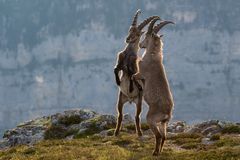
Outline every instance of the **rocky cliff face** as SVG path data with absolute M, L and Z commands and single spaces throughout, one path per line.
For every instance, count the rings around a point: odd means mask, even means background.
M 191 122 L 206 119 L 223 119 L 239 121 L 240 89 L 240 40 L 240 2 L 231 0 L 226 3 L 224 0 L 183 1 L 176 0 L 167 2 L 162 0 L 141 1 L 129 0 L 122 2 L 116 0 L 112 1 L 89 1 L 85 0 L 77 1 L 73 0 L 69 1 L 59 0 L 45 1 L 39 0 L 13 1 L 0 0 L 0 102 L 1 106 L 0 115 L 0 130 L 2 134 L 4 129 L 12 127 L 21 121 L 67 109 L 71 106 L 91 106 L 95 110 L 108 113 L 113 113 L 117 95 L 117 88 L 114 83 L 112 67 L 113 69 L 116 53 L 124 47 L 124 38 L 126 34 L 133 14 L 138 7 L 142 9 L 141 20 L 151 15 L 159 15 L 164 19 L 170 19 L 176 22 L 176 26 L 167 27 L 163 30 L 164 38 L 164 61 L 174 96 L 175 102 L 174 118 Z

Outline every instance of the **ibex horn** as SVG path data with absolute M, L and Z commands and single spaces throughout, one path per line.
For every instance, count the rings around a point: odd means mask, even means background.
M 159 18 L 159 16 L 152 16 L 146 19 L 140 24 L 138 25 L 138 29 L 141 30 L 149 23 L 155 18 Z
M 133 19 L 132 26 L 136 26 L 137 24 L 138 15 L 142 12 L 140 11 L 142 10 L 138 9 L 135 14 L 135 15 Z
M 149 25 L 148 29 L 147 34 L 151 34 L 153 30 L 153 27 L 156 22 L 157 21 L 161 19 L 158 17 L 154 19 L 153 19 Z
M 168 24 L 176 24 L 174 22 L 170 21 L 163 21 L 161 22 L 157 25 L 155 26 L 153 30 L 154 30 L 155 33 L 158 33 L 161 28 Z

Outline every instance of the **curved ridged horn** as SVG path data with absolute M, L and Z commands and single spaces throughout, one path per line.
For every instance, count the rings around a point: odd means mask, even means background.
M 142 12 L 140 11 L 142 10 L 138 9 L 135 14 L 135 15 L 133 19 L 132 26 L 136 26 L 137 24 L 138 15 Z
M 170 21 L 163 21 L 161 22 L 157 25 L 155 26 L 153 30 L 154 30 L 155 33 L 159 32 L 159 30 L 163 27 L 168 24 L 176 24 L 174 22 Z
M 160 17 L 156 17 L 158 18 L 154 18 L 149 25 L 148 29 L 147 34 L 151 34 L 153 30 L 153 27 L 156 22 L 156 21 L 160 20 Z
M 150 22 L 155 18 L 159 18 L 159 16 L 152 16 L 146 19 L 140 24 L 138 25 L 138 29 L 141 30 Z

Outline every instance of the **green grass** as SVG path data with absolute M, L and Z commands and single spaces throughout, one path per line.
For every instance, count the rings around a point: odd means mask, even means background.
M 128 125 L 124 125 L 123 127 L 129 130 L 135 130 L 136 126 L 135 128 L 135 124 L 126 124 Z M 148 130 L 149 128 L 148 124 L 146 123 L 141 123 L 141 129 L 144 130 Z
M 239 136 L 237 137 L 228 135 L 223 137 L 218 141 L 214 144 L 214 145 L 218 147 L 225 147 L 223 146 L 232 147 L 239 146 L 240 148 L 240 138 Z
M 179 139 L 183 139 L 187 138 L 196 139 L 204 137 L 200 134 L 194 133 L 178 133 L 180 134 L 176 134 L 176 135 L 169 138 L 170 139 L 174 140 Z
M 93 136 L 89 136 L 84 138 L 68 140 L 57 139 L 51 140 L 45 140 L 30 147 L 28 146 L 18 146 L 4 151 L 0 151 L 0 160 L 29 160 L 27 159 L 36 160 L 69 160 L 78 159 L 83 160 L 87 159 L 94 160 L 143 160 L 158 160 L 156 159 L 165 160 L 236 160 L 240 159 L 240 137 L 232 135 L 231 136 L 225 135 L 221 135 L 221 138 L 211 145 L 204 145 L 198 140 L 201 139 L 201 135 L 185 134 L 181 134 L 174 136 L 167 140 L 162 153 L 158 158 L 151 156 L 154 145 L 154 138 L 149 134 L 147 138 L 139 139 L 134 133 L 130 134 L 125 132 L 121 132 L 119 137 L 109 136 L 105 137 Z
M 220 136 L 222 135 L 219 134 L 215 134 L 211 136 L 210 139 L 212 141 L 220 140 Z
M 227 134 L 225 133 L 232 134 L 230 133 L 240 134 L 240 126 L 238 125 L 230 125 L 225 127 L 224 127 L 222 131 L 222 133 Z

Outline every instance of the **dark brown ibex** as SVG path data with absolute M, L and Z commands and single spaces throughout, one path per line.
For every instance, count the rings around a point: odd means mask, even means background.
M 174 22 L 169 21 L 163 21 L 161 22 L 153 28 L 154 24 L 160 18 L 155 18 L 150 24 L 147 32 L 144 39 L 140 44 L 140 47 L 146 49 L 142 57 L 142 59 L 139 63 L 139 73 L 135 74 L 132 78 L 136 80 L 143 79 L 145 80 L 144 89 L 143 87 L 144 93 L 144 99 L 149 106 L 149 110 L 146 118 L 150 128 L 154 134 L 156 142 L 155 147 L 155 151 L 154 149 L 153 155 L 157 155 L 162 151 L 165 139 L 166 139 L 166 130 L 168 123 L 171 118 L 174 104 L 168 81 L 166 76 L 165 69 L 163 63 L 163 55 L 162 50 L 163 44 L 161 39 L 162 35 L 157 35 L 160 29 L 167 24 Z
M 140 124 L 140 117 L 142 106 L 142 86 L 143 86 L 142 82 L 135 81 L 131 79 L 132 75 L 138 72 L 138 68 L 139 56 L 138 58 L 139 43 L 141 36 L 144 32 L 142 32 L 142 29 L 153 19 L 157 17 L 158 16 L 153 16 L 148 18 L 138 25 L 137 24 L 138 15 L 140 14 L 140 10 L 138 10 L 135 15 L 127 37 L 126 40 L 127 45 L 126 46 L 124 50 L 118 53 L 117 62 L 117 63 L 114 69 L 115 77 L 117 85 L 120 87 L 117 104 L 118 118 L 116 127 L 115 131 L 115 135 L 116 137 L 119 133 L 121 126 L 123 114 L 122 112 L 123 108 L 123 105 L 127 102 L 134 102 L 136 105 L 137 109 L 135 119 L 136 125 L 136 129 L 138 136 L 142 136 L 142 134 Z M 122 71 L 121 80 L 119 77 L 119 72 Z

